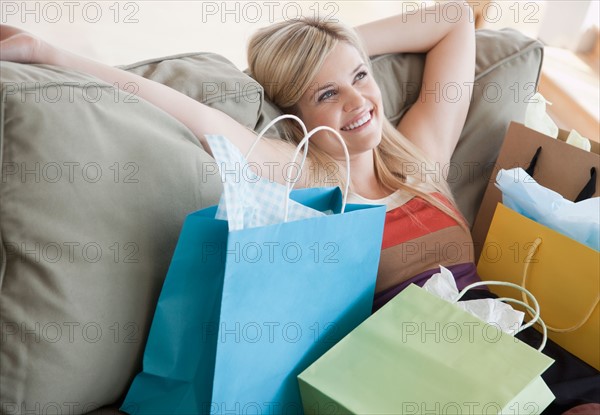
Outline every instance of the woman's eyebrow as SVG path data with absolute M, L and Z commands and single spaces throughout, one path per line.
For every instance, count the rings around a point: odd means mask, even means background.
M 362 61 L 351 73 L 351 75 L 355 74 L 364 64 Z
M 332 82 L 329 82 L 324 85 L 316 90 L 315 93 L 317 93 L 321 91 L 322 90 L 335 86 L 336 84 Z M 363 65 L 365 64 L 361 62 L 350 74 L 352 75 L 359 71 Z
M 317 93 L 321 91 L 322 90 L 327 89 L 331 87 L 336 85 L 336 84 L 332 82 L 328 82 L 323 86 L 316 90 L 315 93 Z

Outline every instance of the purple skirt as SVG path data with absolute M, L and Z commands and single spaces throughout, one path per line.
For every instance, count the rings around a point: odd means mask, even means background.
M 384 305 L 405 288 L 412 283 L 422 287 L 430 277 L 439 272 L 439 268 L 425 271 L 397 285 L 375 294 L 372 310 L 373 313 Z M 458 290 L 461 290 L 470 284 L 481 280 L 477 273 L 476 267 L 474 263 L 465 263 L 445 267 L 450 270 L 454 276 Z M 486 289 L 485 287 L 481 287 L 481 289 Z

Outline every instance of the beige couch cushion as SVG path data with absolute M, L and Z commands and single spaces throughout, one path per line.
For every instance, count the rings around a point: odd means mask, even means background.
M 254 80 L 240 71 L 233 63 L 218 54 L 202 52 L 183 54 L 149 60 L 124 66 L 120 68 L 169 86 L 205 104 L 222 111 L 249 128 L 254 128 L 257 119 L 261 111 L 263 99 L 263 88 Z
M 189 130 L 171 117 L 147 103 L 86 76 L 55 68 L 2 62 L 2 82 L 0 140 L 2 168 L 0 180 L 0 234 L 2 251 L 0 273 L 0 324 L 2 331 L 0 354 L 0 399 L 3 413 L 21 413 L 22 408 L 39 408 L 39 413 L 64 413 L 77 414 L 114 402 L 124 393 L 140 367 L 146 338 L 154 309 L 185 214 L 217 202 L 221 190 L 220 183 L 205 163 L 212 163 Z

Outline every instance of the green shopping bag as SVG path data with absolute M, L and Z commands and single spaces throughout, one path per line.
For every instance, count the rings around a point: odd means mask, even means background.
M 420 414 L 424 413 L 517 414 L 538 414 L 551 403 L 554 397 L 540 376 L 551 364 L 553 360 L 497 328 L 414 285 L 410 285 L 298 376 L 305 414 Z

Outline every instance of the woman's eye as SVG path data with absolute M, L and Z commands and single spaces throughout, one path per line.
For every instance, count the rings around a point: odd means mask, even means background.
M 335 91 L 332 89 L 333 90 L 328 90 L 324 92 L 320 97 L 319 95 L 318 101 L 320 102 L 331 97 L 335 95 Z
M 360 72 L 356 75 L 356 79 L 359 80 L 363 79 L 367 76 L 367 72 L 366 71 L 362 71 Z

